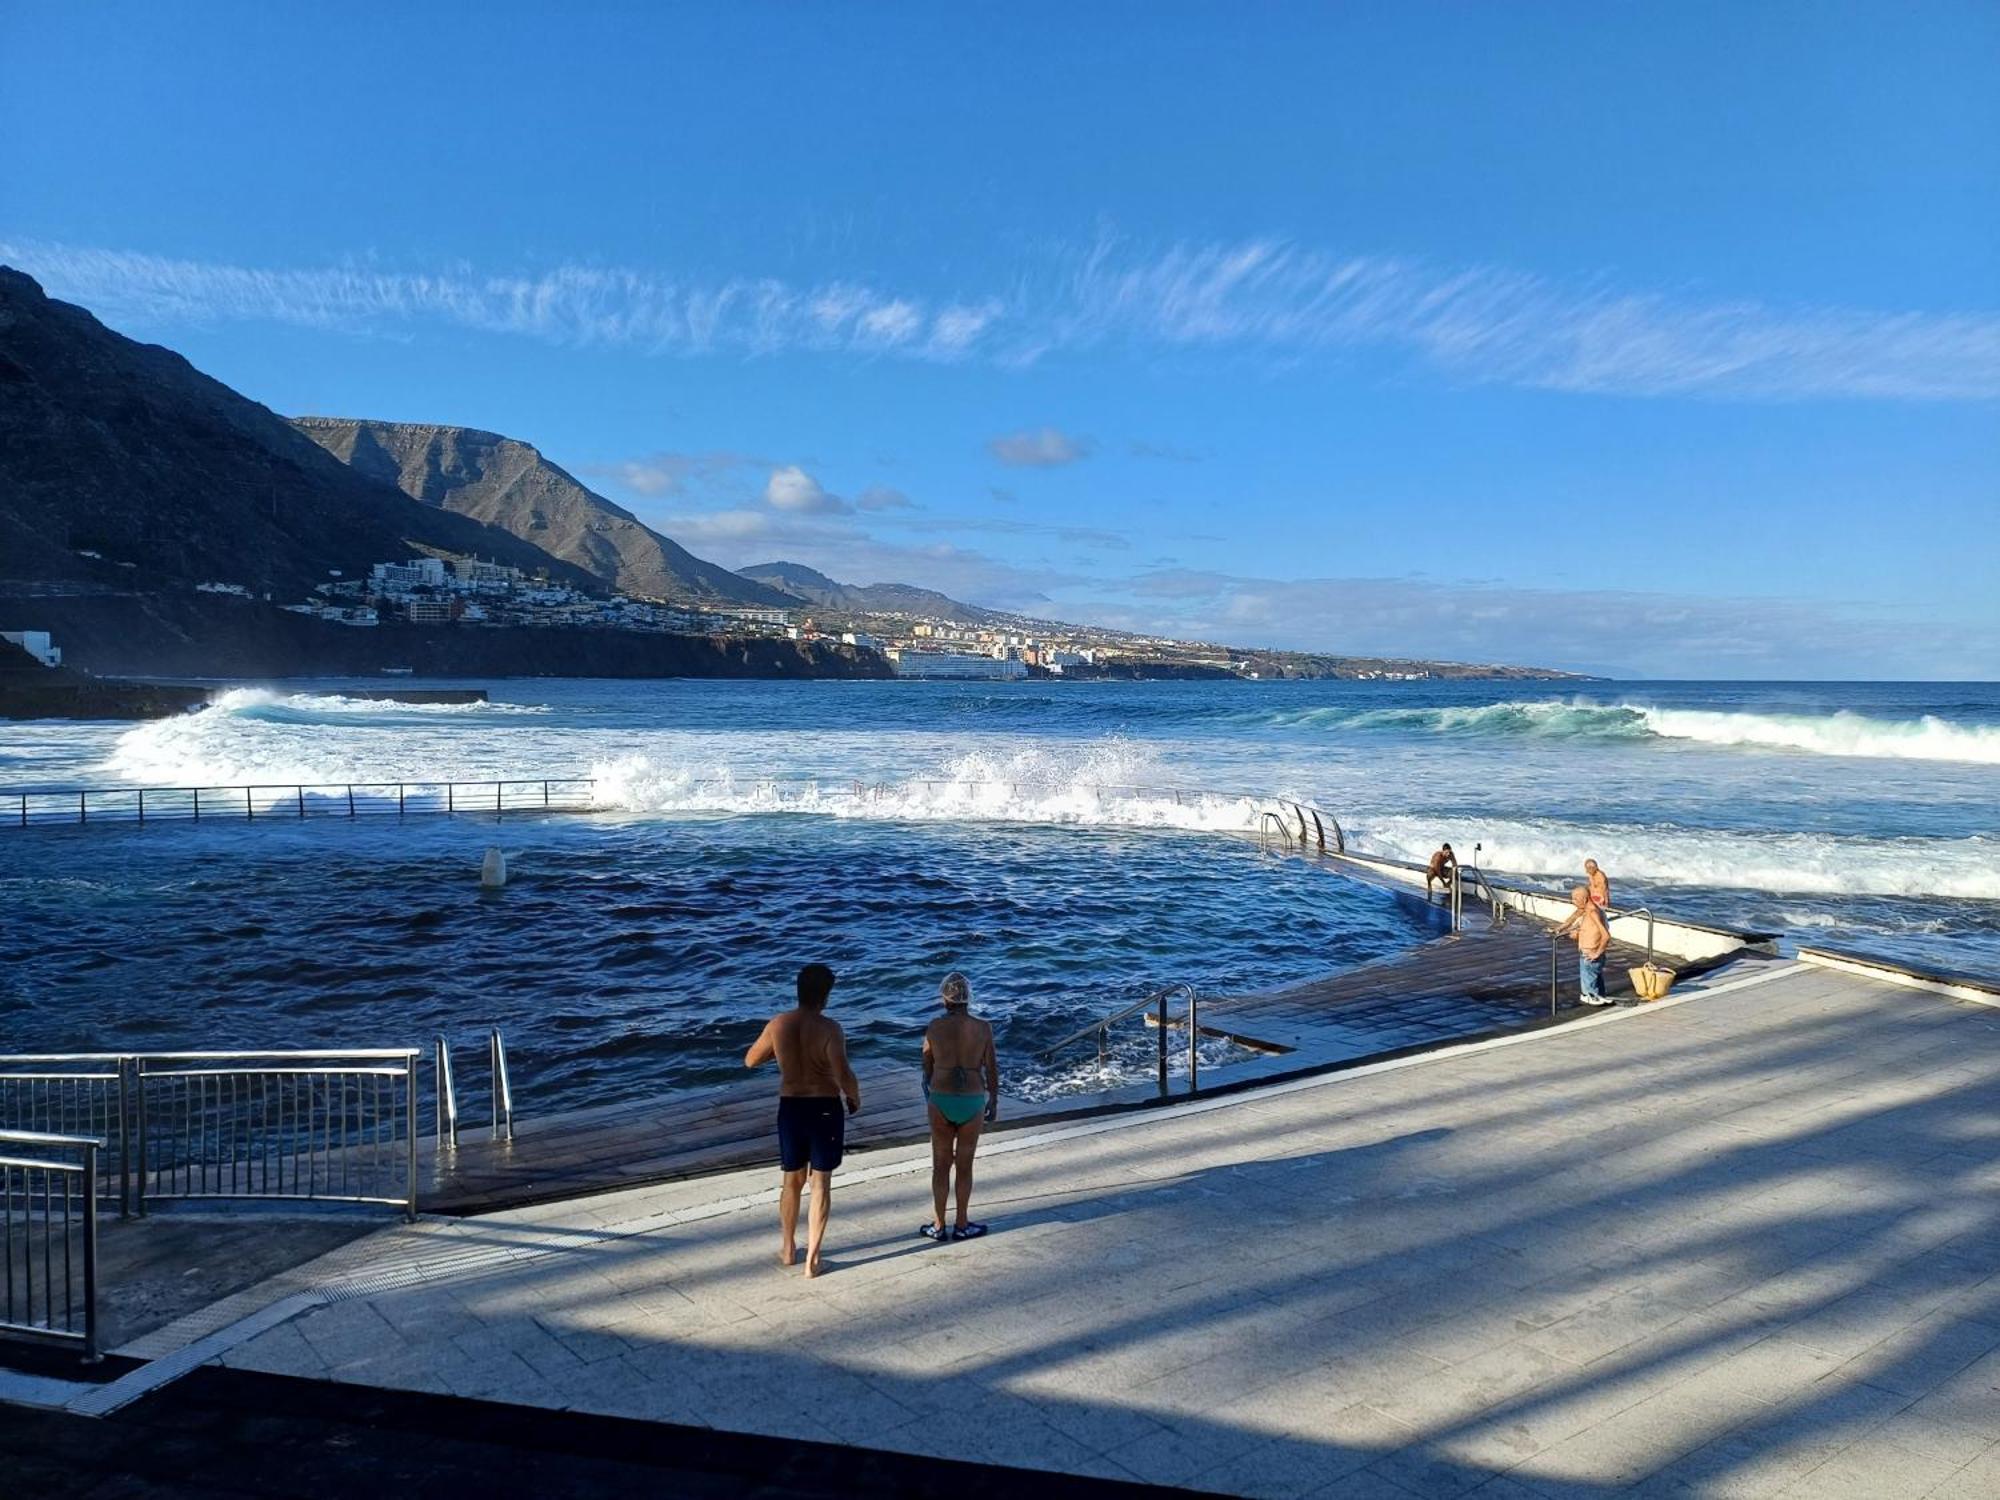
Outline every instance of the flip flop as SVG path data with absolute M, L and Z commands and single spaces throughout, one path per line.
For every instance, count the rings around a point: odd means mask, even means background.
M 961 1228 L 955 1228 L 952 1232 L 953 1241 L 975 1239 L 984 1236 L 988 1231 L 987 1226 L 982 1223 L 969 1223 Z
M 936 1225 L 927 1223 L 921 1226 L 919 1232 L 922 1237 L 937 1242 L 945 1242 L 950 1236 L 950 1231 L 940 1229 Z

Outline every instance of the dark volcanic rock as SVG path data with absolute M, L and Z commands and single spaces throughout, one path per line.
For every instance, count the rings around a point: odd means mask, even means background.
M 494 525 L 588 571 L 606 586 L 645 598 L 785 606 L 798 600 L 695 556 L 590 489 L 525 442 L 470 428 L 321 417 L 294 418 L 296 428 L 359 472 L 395 485 L 417 500 Z
M 0 640 L 0 719 L 132 719 L 165 717 L 206 703 L 207 690 L 168 684 L 132 683 L 94 678 L 68 668 L 49 669 L 12 642 Z
M 829 641 L 693 636 L 583 628 L 425 626 L 391 623 L 359 629 L 287 612 L 262 603 L 189 591 L 176 594 L 71 596 L 0 602 L 0 613 L 53 633 L 69 664 L 95 673 L 232 678 L 364 675 L 404 666 L 423 676 L 488 678 L 505 676 L 869 678 L 891 675 L 881 656 Z
M 117 335 L 81 308 L 50 299 L 30 277 L 0 266 L 0 579 L 122 581 L 127 588 L 215 579 L 295 598 L 338 568 L 351 576 L 374 561 L 407 557 L 424 548 L 490 558 L 586 584 L 587 576 L 503 530 L 413 501 L 394 486 L 355 473 L 272 412 L 194 369 L 179 354 Z

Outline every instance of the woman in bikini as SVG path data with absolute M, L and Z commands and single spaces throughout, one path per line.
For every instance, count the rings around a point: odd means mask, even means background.
M 998 1069 L 991 1024 L 970 1015 L 970 985 L 965 975 L 954 970 L 940 984 L 940 1000 L 946 1011 L 927 1026 L 923 1042 L 922 1069 L 932 1141 L 934 1218 L 920 1229 L 923 1236 L 936 1241 L 978 1238 L 988 1232 L 985 1225 L 969 1220 L 973 1158 L 983 1124 L 997 1117 Z M 946 1208 L 956 1169 L 956 1218 L 954 1227 L 946 1228 Z

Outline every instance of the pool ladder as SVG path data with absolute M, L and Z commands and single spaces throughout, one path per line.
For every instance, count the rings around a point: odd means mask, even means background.
M 1149 1010 L 1156 1010 L 1158 1093 L 1163 1099 L 1169 1096 L 1168 1069 L 1168 1033 L 1173 1024 L 1185 1024 L 1187 1033 L 1188 1093 L 1198 1092 L 1199 1080 L 1198 1042 L 1200 1037 L 1198 992 L 1192 983 L 1178 982 L 1154 991 L 1142 999 L 1072 1033 L 1038 1054 L 1042 1061 L 1083 1039 L 1096 1036 L 1100 1062 L 1108 1057 L 1110 1027 L 1120 1021 Z M 1169 1015 L 1168 1003 L 1171 998 L 1185 995 L 1186 1011 L 1179 1021 Z
M 440 1033 L 435 1040 L 435 1063 L 437 1098 L 436 1138 L 439 1151 L 456 1147 L 459 1140 L 459 1111 L 450 1048 L 446 1038 Z M 492 1139 L 513 1139 L 514 1114 L 505 1045 L 501 1030 L 495 1026 L 489 1030 L 489 1059 L 491 1079 Z

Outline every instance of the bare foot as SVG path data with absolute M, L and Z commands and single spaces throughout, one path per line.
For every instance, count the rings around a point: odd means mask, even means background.
M 780 1250 L 777 1257 L 778 1263 L 781 1267 L 790 1268 L 795 1262 L 797 1253 L 795 1246 L 785 1245 Z
M 821 1273 L 823 1268 L 821 1260 L 817 1257 L 810 1257 L 806 1263 L 805 1273 L 808 1278 L 817 1278 Z

